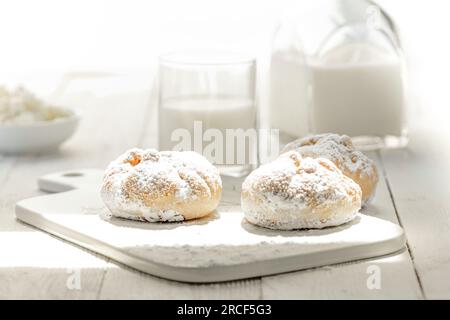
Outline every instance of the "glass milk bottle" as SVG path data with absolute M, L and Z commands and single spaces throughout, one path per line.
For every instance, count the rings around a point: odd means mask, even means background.
M 272 118 L 273 127 L 279 125 L 281 130 L 293 137 L 304 136 L 305 132 L 312 133 L 332 132 L 351 136 L 356 146 L 362 149 L 373 149 L 387 147 L 401 147 L 407 144 L 405 78 L 404 61 L 400 44 L 393 22 L 379 7 L 372 2 L 363 0 L 322 0 L 316 6 L 302 10 L 304 18 L 290 26 L 289 46 L 277 47 L 272 53 L 271 81 L 281 82 L 284 78 L 284 99 L 277 98 L 281 91 L 275 85 L 271 86 L 271 101 L 272 115 L 280 111 L 287 115 L 288 109 L 292 109 L 290 119 L 277 120 L 276 116 Z M 281 68 L 280 56 L 283 63 L 291 66 Z
M 257 150 L 257 116 L 255 98 L 256 62 L 254 58 L 230 53 L 174 53 L 161 56 L 159 62 L 159 150 L 195 151 L 203 155 L 220 169 L 221 174 L 233 176 L 242 176 L 248 174 L 257 163 L 258 159 Z

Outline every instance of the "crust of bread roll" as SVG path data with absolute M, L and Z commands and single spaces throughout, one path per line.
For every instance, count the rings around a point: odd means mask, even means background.
M 101 197 L 113 216 L 136 220 L 154 222 L 171 222 L 195 219 L 208 215 L 216 209 L 221 198 L 222 184 L 219 172 L 208 160 L 198 153 L 193 152 L 159 151 L 152 149 L 145 150 L 139 149 L 131 149 L 120 156 L 108 166 L 105 172 L 101 193 Z
M 320 158 L 325 158 L 331 161 L 348 177 L 358 183 L 362 191 L 362 199 L 363 205 L 368 203 L 374 196 L 379 178 L 376 166 L 374 162 L 360 151 L 355 150 L 350 137 L 344 135 L 328 134 L 321 134 L 308 136 L 304 138 L 298 139 L 286 145 L 280 153 L 295 150 L 305 157 Z
M 283 230 L 304 229 L 317 229 L 340 225 L 354 219 L 361 207 L 361 189 L 354 181 L 344 175 L 333 163 L 326 159 L 303 158 L 299 152 L 291 151 L 283 154 L 273 162 L 262 166 L 252 172 L 243 183 L 241 195 L 241 205 L 247 220 L 251 223 L 266 228 Z

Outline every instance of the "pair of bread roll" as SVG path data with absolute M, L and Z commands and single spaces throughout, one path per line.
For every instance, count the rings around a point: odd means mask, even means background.
M 268 228 L 286 230 L 290 229 L 319 228 L 340 225 L 353 219 L 361 208 L 361 204 L 369 199 L 374 192 L 378 178 L 374 164 L 360 152 L 354 150 L 349 137 L 330 134 L 300 139 L 286 146 L 279 158 L 274 161 L 255 170 L 247 177 L 242 186 L 241 203 L 246 219 L 254 224 Z M 203 217 L 215 210 L 220 202 L 222 184 L 219 172 L 207 159 L 195 152 L 184 152 L 131 149 L 110 164 L 105 173 L 101 194 L 103 201 L 114 216 L 130 219 L 154 222 L 167 222 L 188 220 Z

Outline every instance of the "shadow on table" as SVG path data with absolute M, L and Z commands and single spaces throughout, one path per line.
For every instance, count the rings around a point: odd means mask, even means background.
M 180 227 L 192 226 L 199 225 L 205 225 L 215 220 L 219 219 L 220 215 L 217 211 L 213 211 L 213 212 L 206 216 L 201 218 L 185 221 L 177 222 L 152 222 L 132 220 L 121 218 L 113 217 L 108 213 L 104 213 L 100 215 L 101 219 L 115 226 L 127 228 L 131 228 L 151 230 L 171 230 Z
M 246 218 L 242 219 L 241 225 L 243 229 L 250 233 L 263 236 L 274 237 L 280 236 L 285 237 L 296 237 L 319 236 L 333 234 L 349 228 L 359 223 L 361 219 L 359 215 L 353 220 L 340 226 L 332 227 L 328 227 L 321 229 L 309 229 L 287 230 L 274 230 L 261 227 L 252 224 L 245 219 Z

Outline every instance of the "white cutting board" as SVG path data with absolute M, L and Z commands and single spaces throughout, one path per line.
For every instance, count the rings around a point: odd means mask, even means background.
M 228 179 L 224 181 L 224 194 L 222 204 L 211 216 L 199 220 L 179 223 L 148 223 L 124 220 L 110 217 L 99 196 L 99 189 L 103 171 L 87 169 L 74 172 L 61 172 L 42 177 L 39 181 L 39 186 L 42 190 L 59 193 L 19 201 L 16 206 L 16 217 L 27 223 L 136 269 L 161 277 L 178 281 L 202 283 L 232 280 L 255 277 L 292 271 L 384 255 L 400 250 L 404 247 L 405 241 L 403 230 L 398 226 L 390 222 L 361 214 L 351 223 L 338 227 L 321 230 L 285 231 L 275 231 L 254 226 L 245 221 L 237 200 L 239 196 L 239 184 Z

